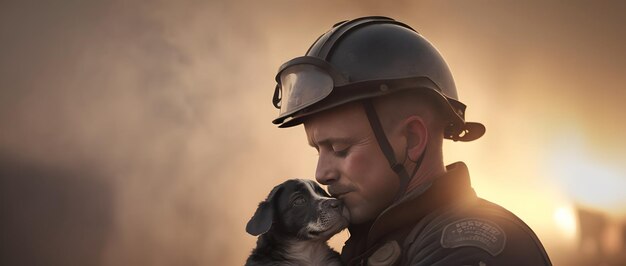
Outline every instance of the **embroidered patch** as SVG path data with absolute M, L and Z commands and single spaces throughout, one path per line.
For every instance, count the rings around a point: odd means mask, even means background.
M 480 219 L 472 218 L 465 219 L 459 220 L 445 226 L 441 239 L 441 245 L 445 248 L 453 248 L 465 246 L 472 246 L 480 248 L 495 256 L 502 252 L 505 246 L 506 240 L 506 236 L 503 230 L 495 223 Z

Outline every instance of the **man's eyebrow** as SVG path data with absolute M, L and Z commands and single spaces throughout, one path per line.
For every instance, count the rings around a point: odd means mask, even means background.
M 316 142 L 314 142 L 311 140 L 309 141 L 309 145 L 312 147 L 316 147 L 319 145 L 330 145 L 336 143 L 347 143 L 351 142 L 352 139 L 347 137 L 331 137 L 323 139 L 322 139 Z

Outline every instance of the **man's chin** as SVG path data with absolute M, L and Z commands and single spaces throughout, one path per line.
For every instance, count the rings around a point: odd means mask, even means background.
M 375 210 L 371 209 L 367 202 L 361 201 L 357 201 L 348 199 L 344 199 L 344 206 L 342 212 L 342 216 L 348 220 L 351 225 L 357 225 L 366 223 L 373 220 L 377 218 L 378 214 L 381 213 Z
M 375 219 L 377 217 L 373 217 L 370 215 L 365 215 L 365 213 L 361 212 L 357 209 L 354 209 L 344 208 L 348 210 L 347 212 L 349 216 L 348 221 L 349 221 L 351 225 L 357 225 L 366 223 Z M 344 209 L 344 213 L 346 212 Z

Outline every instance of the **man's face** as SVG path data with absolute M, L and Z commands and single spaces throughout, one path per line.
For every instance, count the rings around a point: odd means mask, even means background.
M 309 144 L 317 149 L 319 153 L 316 175 L 316 180 L 322 184 L 327 185 L 330 194 L 343 201 L 350 212 L 351 223 L 358 224 L 374 219 L 387 207 L 391 204 L 399 186 L 398 177 L 390 168 L 386 159 L 380 149 L 361 105 L 357 104 L 347 104 L 315 115 L 305 120 L 304 124 Z M 399 137 L 392 134 L 387 136 L 394 147 L 400 145 Z

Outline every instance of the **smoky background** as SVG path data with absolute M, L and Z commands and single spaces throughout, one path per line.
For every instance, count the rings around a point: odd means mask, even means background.
M 623 103 L 626 98 L 626 52 L 625 3 L 616 1 L 161 1 L 0 1 L 0 253 L 1 265 L 242 265 L 257 240 L 244 232 L 245 224 L 273 186 L 290 177 L 313 178 L 317 153 L 307 146 L 302 128 L 278 129 L 269 122 L 278 114 L 271 104 L 275 72 L 280 64 L 303 53 L 315 39 L 338 21 L 368 15 L 390 16 L 408 24 L 427 37 L 444 55 L 455 77 L 461 100 L 468 105 L 468 120 L 484 122 L 488 131 L 482 139 L 469 143 L 445 143 L 446 162 L 465 161 L 470 169 L 473 185 L 479 195 L 513 211 L 535 229 L 556 265 L 573 265 L 581 255 L 597 264 L 618 265 L 625 248 L 626 178 Z M 347 236 L 345 232 L 330 241 L 338 250 Z M 601 222 L 580 221 L 590 215 Z

